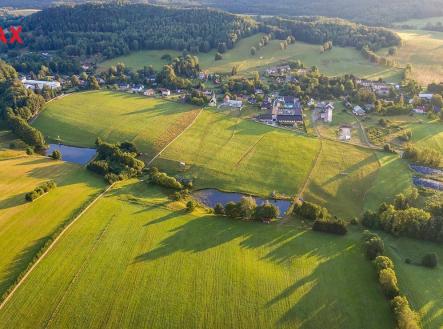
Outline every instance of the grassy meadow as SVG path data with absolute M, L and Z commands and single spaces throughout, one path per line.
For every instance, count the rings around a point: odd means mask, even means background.
M 100 177 L 93 175 L 80 166 L 37 156 L 26 156 L 23 152 L 18 156 L 1 157 L 4 153 L 0 151 L 0 204 L 0 295 L 2 295 L 15 280 L 18 275 L 25 269 L 36 253 L 44 244 L 49 236 L 64 222 L 70 219 L 75 212 L 92 197 L 101 191 L 104 186 Z M 48 180 L 53 180 L 57 183 L 58 187 L 33 202 L 25 202 L 25 194 Z
M 426 85 L 432 82 L 439 82 L 443 81 L 443 63 L 441 59 L 443 55 L 443 32 L 435 32 L 420 30 L 395 30 L 402 39 L 403 45 L 399 47 L 396 55 L 392 57 L 398 62 L 400 66 L 404 66 L 407 64 L 412 64 L 412 70 L 413 78 L 422 84 Z M 379 51 L 380 54 L 386 55 L 387 51 L 386 49 Z
M 223 59 L 215 62 L 215 50 L 208 53 L 202 53 L 198 54 L 201 68 L 210 72 L 224 73 L 231 72 L 233 65 L 239 65 L 239 73 L 248 73 L 255 71 L 290 60 L 299 60 L 307 66 L 317 66 L 324 73 L 328 75 L 339 75 L 347 73 L 352 73 L 359 76 L 367 76 L 374 79 L 382 77 L 390 81 L 399 81 L 400 70 L 390 69 L 371 63 L 361 55 L 359 51 L 353 48 L 334 47 L 332 51 L 320 54 L 320 46 L 296 41 L 285 50 L 280 50 L 280 40 L 273 40 L 265 47 L 259 50 L 255 56 L 250 55 L 250 48 L 257 45 L 262 35 L 258 34 L 240 40 L 234 48 L 223 54 Z M 125 56 L 118 57 L 100 64 L 100 69 L 105 69 L 120 62 L 125 63 L 128 68 L 139 69 L 151 65 L 158 70 L 168 63 L 160 58 L 164 54 L 169 54 L 173 57 L 180 55 L 180 52 L 167 50 L 151 50 L 135 52 Z
M 417 265 L 425 254 L 431 252 L 436 252 L 440 260 L 443 259 L 443 249 L 441 245 L 434 243 L 405 238 L 397 238 L 388 235 L 384 235 L 385 246 L 389 255 L 394 261 L 397 275 L 399 279 L 400 288 L 408 297 L 411 304 L 421 317 L 421 324 L 424 329 L 434 329 L 441 328 L 443 321 L 443 267 L 440 265 L 434 269 L 427 268 Z M 408 257 L 414 264 L 406 264 L 404 260 Z
M 153 156 L 184 129 L 195 117 L 200 110 L 192 106 L 157 98 L 151 98 L 123 93 L 107 91 L 93 91 L 73 94 L 47 104 L 44 110 L 33 125 L 42 131 L 46 138 L 53 141 L 60 137 L 61 141 L 67 145 L 84 146 L 93 146 L 98 135 L 104 141 L 114 142 L 130 141 L 135 143 L 144 154 L 149 158 Z
M 180 173 L 179 162 L 186 162 L 187 168 L 183 174 L 194 178 L 195 188 L 216 187 L 223 190 L 246 192 L 267 197 L 271 192 L 275 191 L 289 195 L 295 195 L 311 167 L 319 146 L 318 139 L 299 136 L 292 132 L 271 127 L 245 119 L 236 112 L 229 114 L 223 111 L 205 109 L 195 124 L 166 149 L 154 164 L 172 173 Z
M 11 328 L 162 328 L 325 328 L 393 328 L 393 322 L 389 305 L 383 296 L 377 282 L 372 264 L 364 259 L 360 247 L 359 234 L 355 233 L 342 237 L 318 233 L 300 227 L 296 220 L 283 225 L 266 225 L 221 218 L 198 211 L 191 214 L 184 211 L 181 206 L 168 200 L 160 191 L 143 183 L 128 182 L 94 205 L 68 232 L 28 278 L 0 313 L 0 322 Z

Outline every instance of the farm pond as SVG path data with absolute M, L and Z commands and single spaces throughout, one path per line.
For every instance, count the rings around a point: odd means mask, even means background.
M 213 208 L 217 203 L 221 203 L 223 206 L 229 202 L 238 202 L 244 197 L 250 195 L 240 193 L 230 192 L 225 192 L 215 189 L 204 189 L 193 192 L 193 196 L 200 202 L 209 207 Z M 281 217 L 286 213 L 289 208 L 291 204 L 291 200 L 265 199 L 258 197 L 252 196 L 255 200 L 258 206 L 267 201 L 273 204 L 279 208 Z
M 50 156 L 54 150 L 59 150 L 62 155 L 62 160 L 65 161 L 79 164 L 83 165 L 87 163 L 94 157 L 96 153 L 96 149 L 92 148 L 87 148 L 68 146 L 61 144 L 49 144 L 49 148 L 45 151 L 45 155 Z

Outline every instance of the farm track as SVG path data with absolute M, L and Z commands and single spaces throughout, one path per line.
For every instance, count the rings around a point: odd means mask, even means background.
M 235 167 L 238 167 L 243 160 L 254 150 L 257 145 L 265 136 L 266 135 L 263 135 L 252 145 L 251 146 L 241 157 L 235 165 Z

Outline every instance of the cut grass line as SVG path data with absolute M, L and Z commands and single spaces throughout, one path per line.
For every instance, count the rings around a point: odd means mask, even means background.
M 83 272 L 88 264 L 91 257 L 94 252 L 108 229 L 108 228 L 115 216 L 114 214 L 99 234 L 93 244 L 85 259 L 82 263 L 63 293 L 63 294 L 53 311 L 48 320 L 45 326 L 45 329 L 49 328 L 56 315 L 57 315 L 63 303 L 64 302 L 69 291 Z
M 197 120 L 200 115 L 203 111 L 203 107 L 200 111 L 190 124 L 179 134 L 174 138 L 162 149 L 147 163 L 147 166 L 151 165 L 161 154 L 162 153 L 174 142 L 188 130 Z
M 251 146 L 241 157 L 236 164 L 235 167 L 238 167 L 244 158 L 249 155 L 256 146 L 265 136 L 266 135 L 263 135 L 252 145 Z
M 11 291 L 5 298 L 0 305 L 0 309 L 1 311 L 6 304 L 11 298 L 18 289 L 37 266 L 53 248 L 60 239 L 79 218 L 84 214 L 100 199 L 109 191 L 111 190 L 114 184 L 113 184 L 108 187 L 99 195 L 95 199 L 90 202 L 88 206 L 79 213 L 60 233 L 53 241 L 43 253 L 29 269 L 17 283 Z

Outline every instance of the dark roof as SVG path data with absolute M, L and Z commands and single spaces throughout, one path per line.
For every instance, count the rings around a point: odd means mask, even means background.
M 258 118 L 256 119 L 261 120 L 272 120 L 272 114 L 262 114 L 256 117 Z
M 303 121 L 303 119 L 302 115 L 277 115 L 277 121 L 283 121 L 296 122 Z

